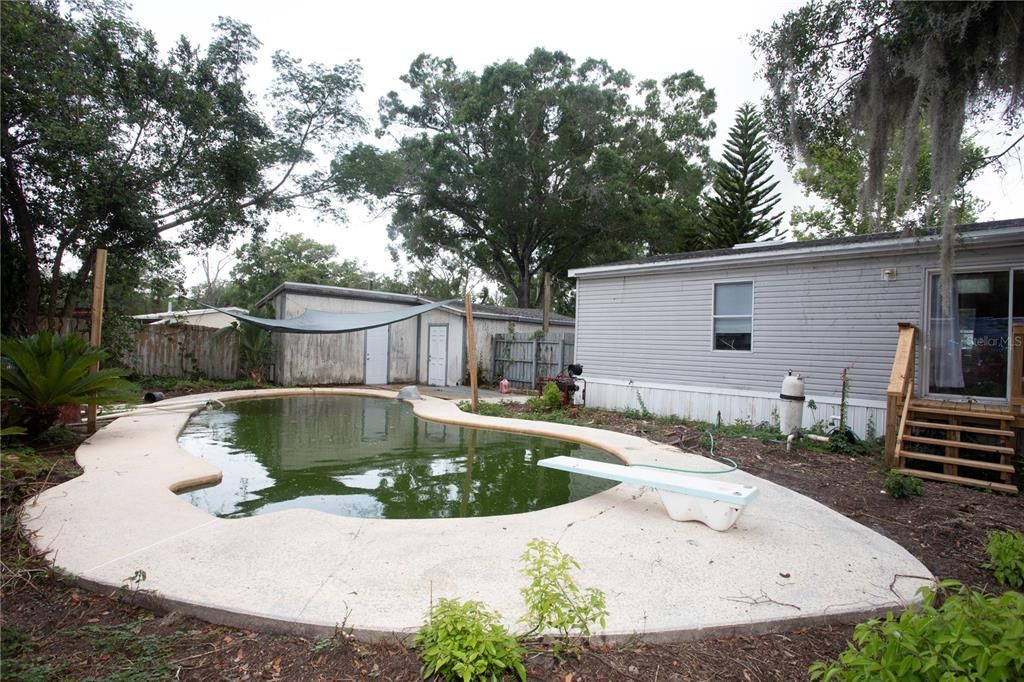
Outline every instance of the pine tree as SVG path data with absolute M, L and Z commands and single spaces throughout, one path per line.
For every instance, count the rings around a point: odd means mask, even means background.
M 774 191 L 778 184 L 768 172 L 771 162 L 763 120 L 754 106 L 748 103 L 740 107 L 723 154 L 724 160 L 717 163 L 714 172 L 713 195 L 706 199 L 706 247 L 711 248 L 728 248 L 738 243 L 754 241 L 768 234 L 778 227 L 782 220 L 783 212 L 771 213 L 780 200 L 780 195 Z

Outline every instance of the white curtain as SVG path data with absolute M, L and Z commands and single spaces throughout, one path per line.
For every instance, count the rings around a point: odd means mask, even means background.
M 940 291 L 939 278 L 935 276 L 933 283 L 931 333 L 931 356 L 930 361 L 931 375 L 931 385 L 934 389 L 945 388 L 964 388 L 961 345 L 962 341 L 959 318 L 959 310 L 958 291 L 955 276 L 951 281 L 952 292 L 947 292 L 952 303 L 949 314 L 943 313 L 942 296 Z

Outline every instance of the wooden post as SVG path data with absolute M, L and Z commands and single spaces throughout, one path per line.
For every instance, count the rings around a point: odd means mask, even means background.
M 477 361 L 476 347 L 475 342 L 475 333 L 472 309 L 472 298 L 471 293 L 467 291 L 464 297 L 464 302 L 466 315 L 467 333 L 467 358 L 470 376 L 471 396 L 471 410 L 475 413 L 478 409 Z
M 551 278 L 550 273 L 546 272 L 544 274 L 543 287 L 543 318 L 542 329 L 545 336 L 548 334 L 549 330 L 551 299 Z
M 104 302 L 107 251 L 103 249 L 97 249 L 95 254 L 93 292 L 90 333 L 90 345 L 100 346 L 102 338 L 102 325 Z M 97 428 L 97 408 L 94 404 L 87 407 L 87 427 L 89 433 L 95 433 Z M 99 371 L 99 364 L 95 363 L 89 371 L 94 372 Z

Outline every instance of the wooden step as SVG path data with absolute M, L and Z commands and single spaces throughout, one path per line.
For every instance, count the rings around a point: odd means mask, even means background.
M 911 401 L 909 408 L 909 413 L 919 413 L 936 414 L 957 416 L 962 418 L 966 418 L 999 421 L 1012 421 L 1014 417 L 1010 412 L 989 412 L 969 410 L 969 409 L 944 408 L 921 405 Z
M 908 420 L 906 423 L 908 427 L 915 427 L 925 429 L 948 431 L 956 431 L 998 436 L 1008 438 L 1013 438 L 1015 434 L 1011 430 L 983 427 L 970 426 L 957 424 L 951 424 L 943 422 L 931 422 L 912 420 Z
M 907 459 L 916 459 L 953 465 L 963 467 L 967 467 L 990 470 L 1005 473 L 1014 473 L 1014 466 L 1006 464 L 929 454 L 906 450 L 902 450 L 897 454 L 898 458 Z
M 975 486 L 1014 494 L 1018 492 L 1017 487 L 1010 484 L 983 481 L 938 473 L 905 468 L 895 468 L 890 471 L 901 474 L 908 475 L 924 479 Z
M 942 439 L 938 439 L 904 434 L 902 440 L 912 442 L 932 445 L 944 447 L 954 447 L 960 450 L 971 450 L 1010 455 L 1014 454 L 1013 448 L 1002 446 L 972 443 L 967 442 Z

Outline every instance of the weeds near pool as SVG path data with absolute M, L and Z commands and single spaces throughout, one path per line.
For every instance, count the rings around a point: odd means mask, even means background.
M 500 615 L 487 609 L 483 602 L 443 598 L 431 607 L 426 621 L 414 637 L 414 644 L 421 649 L 422 664 L 421 673 L 425 679 L 436 675 L 445 680 L 457 680 L 498 679 L 507 672 L 513 672 L 524 682 L 527 676 L 522 661 L 525 652 L 516 638 L 500 624 Z
M 955 581 L 942 581 L 935 590 L 924 586 L 917 592 L 923 596 L 923 605 L 905 610 L 898 618 L 890 612 L 885 619 L 872 619 L 858 625 L 854 631 L 852 644 L 833 663 L 817 662 L 810 667 L 810 680 L 873 680 L 880 679 L 947 680 L 1001 680 L 1020 679 L 1024 672 L 1024 594 L 1010 591 L 998 597 L 971 590 Z
M 895 499 L 899 499 L 922 494 L 922 481 L 916 477 L 889 472 L 886 476 L 883 484 L 883 488 L 886 493 Z
M 649 411 L 642 397 L 641 393 L 638 389 L 635 394 L 639 408 L 637 409 L 631 408 L 623 410 L 623 415 L 628 418 L 646 421 L 652 419 L 656 416 Z
M 164 638 L 154 634 L 142 634 L 147 618 L 141 618 L 133 622 L 111 625 L 86 625 L 76 629 L 75 634 L 88 638 L 95 646 L 110 657 L 109 663 L 115 670 L 106 670 L 104 679 L 133 680 L 153 680 L 174 678 L 174 672 L 170 661 L 173 651 L 172 647 L 174 636 Z
M 522 572 L 531 582 L 521 590 L 528 612 L 521 621 L 531 629 L 515 636 L 501 625 L 501 616 L 481 602 L 444 599 L 432 604 L 426 621 L 414 637 L 414 646 L 420 648 L 423 661 L 421 672 L 425 679 L 434 676 L 447 680 L 498 679 L 507 672 L 515 673 L 521 680 L 526 680 L 521 641 L 545 631 L 556 631 L 560 638 L 553 643 L 553 655 L 558 658 L 565 650 L 579 656 L 581 640 L 591 634 L 595 626 L 605 627 L 607 612 L 604 592 L 595 588 L 581 589 L 570 573 L 580 565 L 573 557 L 561 551 L 555 543 L 535 537 L 522 555 Z
M 992 531 L 987 534 L 986 552 L 991 560 L 983 566 L 992 570 L 995 577 L 999 584 L 1015 589 L 1024 588 L 1024 533 L 1016 531 Z
M 29 681 L 42 681 L 62 678 L 66 664 L 49 662 L 46 658 L 35 653 L 35 648 L 31 635 L 20 627 L 9 622 L 3 624 L 0 630 L 0 658 L 3 662 L 3 671 L 6 678 Z
M 563 406 L 563 395 L 561 390 L 555 382 L 549 381 L 544 387 L 540 396 L 535 396 L 528 399 L 527 403 L 531 410 L 535 412 L 548 412 L 556 410 L 560 410 Z
M 529 544 L 521 559 L 523 565 L 522 572 L 531 582 L 521 590 L 528 612 L 521 621 L 532 628 L 524 636 L 555 629 L 563 640 L 555 643 L 555 655 L 559 656 L 565 642 L 571 652 L 578 653 L 580 640 L 590 635 L 594 626 L 605 627 L 607 613 L 605 593 L 596 588 L 582 589 L 570 573 L 581 566 L 572 556 L 565 553 L 555 544 L 542 539 L 534 539 Z

